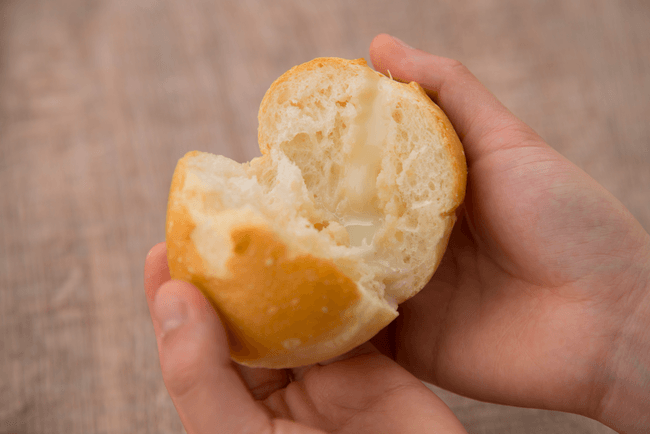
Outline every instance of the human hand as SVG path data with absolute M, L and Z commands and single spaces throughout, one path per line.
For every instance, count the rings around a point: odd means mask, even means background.
M 464 144 L 468 166 L 468 186 L 464 209 L 453 232 L 443 261 L 429 284 L 419 294 L 399 307 L 400 317 L 371 341 L 418 377 L 452 391 L 478 399 L 512 405 L 559 410 L 587 415 L 620 430 L 634 432 L 650 425 L 650 291 L 650 236 L 619 201 L 572 163 L 548 146 L 534 131 L 514 116 L 460 63 L 407 47 L 385 35 L 378 35 L 371 44 L 371 59 L 376 69 L 401 81 L 418 81 L 447 114 Z
M 165 244 L 161 242 L 150 251 L 145 264 L 145 291 L 157 339 L 163 378 L 185 428 L 189 434 L 221 433 L 263 433 L 274 434 L 335 432 L 340 433 L 466 433 L 463 427 L 446 405 L 418 379 L 367 343 L 344 355 L 326 362 L 299 368 L 278 370 L 244 367 L 231 361 L 226 334 L 218 317 L 211 305 L 198 289 L 189 283 L 170 280 Z

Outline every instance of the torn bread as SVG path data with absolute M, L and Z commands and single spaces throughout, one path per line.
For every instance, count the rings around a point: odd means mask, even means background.
M 168 204 L 166 230 L 169 269 L 172 277 L 193 283 L 210 299 L 227 329 L 232 359 L 247 366 L 275 368 L 294 367 L 319 362 L 350 350 L 371 338 L 397 316 L 397 305 L 416 294 L 428 282 L 442 258 L 455 218 L 454 211 L 464 199 L 467 171 L 462 146 L 449 120 L 416 83 L 402 84 L 370 69 L 363 59 L 318 58 L 289 70 L 271 85 L 260 105 L 258 139 L 262 156 L 243 164 L 216 155 L 195 151 L 184 155 L 174 172 Z

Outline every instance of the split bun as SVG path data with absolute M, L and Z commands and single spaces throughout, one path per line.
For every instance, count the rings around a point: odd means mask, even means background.
M 260 105 L 258 139 L 262 156 L 242 164 L 218 155 L 195 151 L 186 154 L 177 164 L 169 195 L 166 232 L 170 276 L 193 283 L 210 299 L 227 329 L 232 359 L 247 366 L 286 368 L 315 363 L 342 354 L 370 339 L 397 316 L 397 305 L 416 294 L 428 282 L 442 258 L 455 218 L 455 211 L 464 198 L 467 171 L 462 146 L 449 120 L 416 83 L 402 84 L 370 69 L 363 59 L 318 58 L 289 70 L 271 85 Z

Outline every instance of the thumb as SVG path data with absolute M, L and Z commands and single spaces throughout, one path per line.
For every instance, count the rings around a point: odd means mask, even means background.
M 211 305 L 196 287 L 188 283 L 174 280 L 165 283 L 158 289 L 153 304 L 153 320 L 156 333 L 160 360 L 164 382 L 188 433 L 197 434 L 220 432 L 264 432 L 271 423 L 268 415 L 253 399 L 231 361 L 226 334 L 220 321 Z
M 495 151 L 506 149 L 513 146 L 535 146 L 548 147 L 534 131 L 515 116 L 504 106 L 496 98 L 465 66 L 455 60 L 437 56 L 413 48 L 398 39 L 385 34 L 380 34 L 373 39 L 370 48 L 370 57 L 375 68 L 382 73 L 391 75 L 400 81 L 407 82 L 414 81 L 421 85 L 426 92 L 446 113 L 463 143 L 469 165 Z M 507 136 L 509 140 L 503 140 Z

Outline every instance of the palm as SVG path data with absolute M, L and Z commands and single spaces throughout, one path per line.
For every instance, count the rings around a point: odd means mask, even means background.
M 460 426 L 448 408 L 417 379 L 391 361 L 366 347 L 363 354 L 325 366 L 316 365 L 292 370 L 297 380 L 286 385 L 283 370 L 240 368 L 243 378 L 250 380 L 253 376 L 258 387 L 252 387 L 251 392 L 273 417 L 290 419 L 331 432 L 345 433 L 382 432 L 415 432 L 440 429 L 445 432 L 461 432 Z M 421 421 L 427 421 L 423 426 Z
M 623 207 L 587 176 L 556 153 L 531 132 L 505 131 L 500 136 L 501 140 L 517 145 L 516 149 L 503 149 L 471 162 L 465 212 L 452 234 L 447 252 L 433 279 L 418 295 L 400 306 L 401 314 L 394 326 L 395 359 L 420 377 L 446 388 L 481 399 L 534 407 L 588 413 L 601 397 L 593 381 L 613 343 L 614 336 L 598 334 L 600 323 L 616 320 L 613 309 L 616 298 L 599 289 L 615 287 L 614 275 L 620 276 L 626 264 L 616 261 L 616 252 L 629 247 Z M 602 267 L 607 262 L 609 270 Z

